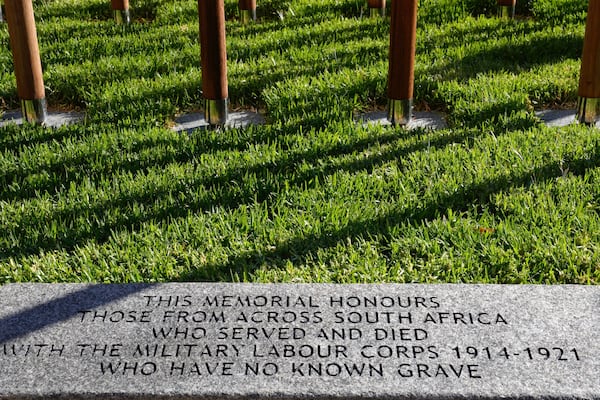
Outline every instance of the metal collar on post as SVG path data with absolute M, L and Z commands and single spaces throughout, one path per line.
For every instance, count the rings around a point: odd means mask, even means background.
M 388 99 L 388 110 L 387 117 L 389 122 L 393 125 L 407 125 L 410 123 L 412 115 L 413 99 L 404 99 L 400 100 Z
M 215 100 L 205 99 L 205 118 L 208 124 L 212 126 L 222 126 L 226 124 L 228 120 L 228 99 L 221 99 Z
M 579 97 L 578 101 L 577 120 L 581 123 L 589 125 L 595 125 L 600 118 L 600 98 L 591 98 Z
M 113 17 L 116 24 L 121 25 L 129 25 L 131 21 L 130 13 L 128 9 L 126 10 L 113 10 Z
M 33 123 L 42 124 L 46 121 L 47 117 L 47 105 L 45 99 L 35 99 L 33 100 L 21 100 L 21 108 L 23 117 L 25 121 Z
M 113 11 L 113 17 L 116 24 L 121 25 L 126 25 L 130 24 L 131 20 L 129 8 L 129 0 L 111 0 L 111 7 Z

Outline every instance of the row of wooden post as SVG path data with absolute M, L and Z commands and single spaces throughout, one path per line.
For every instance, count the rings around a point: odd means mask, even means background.
M 18 95 L 21 101 L 24 118 L 30 122 L 43 123 L 46 118 L 46 103 L 40 56 L 35 24 L 32 0 L 5 0 L 5 17 L 8 23 L 9 37 L 13 56 Z M 416 45 L 417 6 L 418 0 L 391 0 L 391 14 L 388 82 L 388 119 L 394 125 L 404 125 L 410 122 L 412 110 Z M 224 2 L 220 0 L 198 0 L 203 96 L 205 100 L 205 116 L 209 125 L 220 126 L 228 121 L 228 92 Z M 588 12 L 581 65 L 579 88 L 578 121 L 592 125 L 600 119 L 600 0 L 589 0 Z M 113 9 L 124 24 L 129 21 L 128 0 L 111 0 Z M 240 9 L 246 11 L 250 20 L 256 17 L 256 0 L 239 0 Z M 368 7 L 376 9 L 385 8 L 385 0 L 368 0 Z M 514 7 L 516 0 L 498 0 L 499 7 Z

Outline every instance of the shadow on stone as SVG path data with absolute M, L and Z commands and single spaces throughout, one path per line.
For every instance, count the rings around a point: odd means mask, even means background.
M 83 122 L 85 118 L 85 113 L 73 111 L 66 112 L 48 111 L 47 117 L 44 126 L 52 128 L 58 128 L 62 126 Z M 24 121 L 20 110 L 10 110 L 3 114 L 0 119 L 0 128 L 11 124 L 22 125 Z
M 185 114 L 174 119 L 176 124 L 172 129 L 177 132 L 185 132 L 189 134 L 198 129 L 208 129 L 210 126 L 205 119 L 204 113 L 200 112 L 193 113 Z M 249 111 L 240 111 L 231 113 L 225 126 L 226 129 L 237 128 L 244 128 L 253 125 L 264 125 L 266 122 L 265 117 L 258 113 Z
M 52 291 L 51 285 L 38 285 L 38 294 L 42 293 L 43 300 L 29 308 L 25 307 L 16 313 L 0 318 L 0 325 L 2 329 L 0 333 L 0 344 L 6 343 L 18 339 L 76 317 L 83 310 L 89 310 L 100 307 L 136 294 L 153 287 L 152 285 L 146 284 L 118 285 L 111 287 L 104 285 L 85 285 L 71 286 L 73 290 L 67 293 L 62 293 L 55 296 L 49 296 L 42 288 Z
M 540 110 L 535 112 L 535 115 L 545 124 L 550 127 L 564 127 L 573 124 L 577 124 L 578 122 L 576 118 L 577 112 L 575 109 L 559 110 L 554 110 L 550 109 L 548 110 Z M 595 125 L 596 128 L 600 128 L 600 121 L 597 121 Z
M 554 110 L 550 109 L 548 110 L 540 110 L 535 112 L 535 114 L 542 122 L 548 126 L 553 127 L 562 127 L 567 126 L 571 124 L 576 123 L 576 110 Z
M 442 113 L 431 111 L 426 112 L 414 112 L 411 120 L 405 128 L 410 130 L 419 128 L 424 129 L 430 129 L 434 130 L 439 129 L 443 129 L 447 127 L 447 123 Z M 390 126 L 392 125 L 387 118 L 387 113 L 384 111 L 374 111 L 359 115 L 358 122 L 365 126 L 373 125 Z

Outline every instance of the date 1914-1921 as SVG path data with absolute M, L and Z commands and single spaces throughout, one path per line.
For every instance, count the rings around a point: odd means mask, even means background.
M 506 347 L 495 349 L 488 347 L 479 348 L 472 346 L 465 346 L 463 347 L 458 346 L 450 348 L 458 359 L 469 358 L 473 359 L 480 358 L 491 360 L 509 360 L 524 357 L 530 360 L 549 361 L 562 361 L 567 362 L 580 361 L 580 356 L 576 348 L 567 349 L 560 347 L 529 347 L 513 351 Z

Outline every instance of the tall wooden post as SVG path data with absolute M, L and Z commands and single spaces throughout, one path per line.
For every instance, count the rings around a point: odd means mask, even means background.
M 8 23 L 9 38 L 13 56 L 17 90 L 21 103 L 23 118 L 27 121 L 41 124 L 45 122 L 47 114 L 43 77 L 32 0 L 6 0 L 5 5 L 6 18 Z
M 497 0 L 498 10 L 498 17 L 501 18 L 505 18 L 510 19 L 514 18 L 516 5 L 516 0 Z
M 118 24 L 124 24 L 126 25 L 130 23 L 131 18 L 130 20 L 129 0 L 111 0 L 111 6 L 113 13 L 114 20 Z
M 386 0 L 369 0 L 367 1 L 370 14 L 371 17 L 385 16 Z
M 227 63 L 225 31 L 224 0 L 198 0 L 198 5 L 200 32 L 200 40 L 203 96 L 205 100 L 205 119 L 211 125 L 224 125 L 228 118 L 228 96 Z
M 390 42 L 388 80 L 388 120 L 395 125 L 405 125 L 409 123 L 411 118 L 413 98 L 414 70 L 416 47 L 417 6 L 418 0 L 392 0 L 391 7 Z
M 589 0 L 588 11 L 581 64 L 579 85 L 578 92 L 579 97 L 577 118 L 581 123 L 594 124 L 600 119 L 600 0 Z
M 257 7 L 256 0 L 239 0 L 238 5 L 240 12 L 240 19 L 243 24 L 247 24 L 253 21 L 256 21 L 257 16 L 256 11 Z

